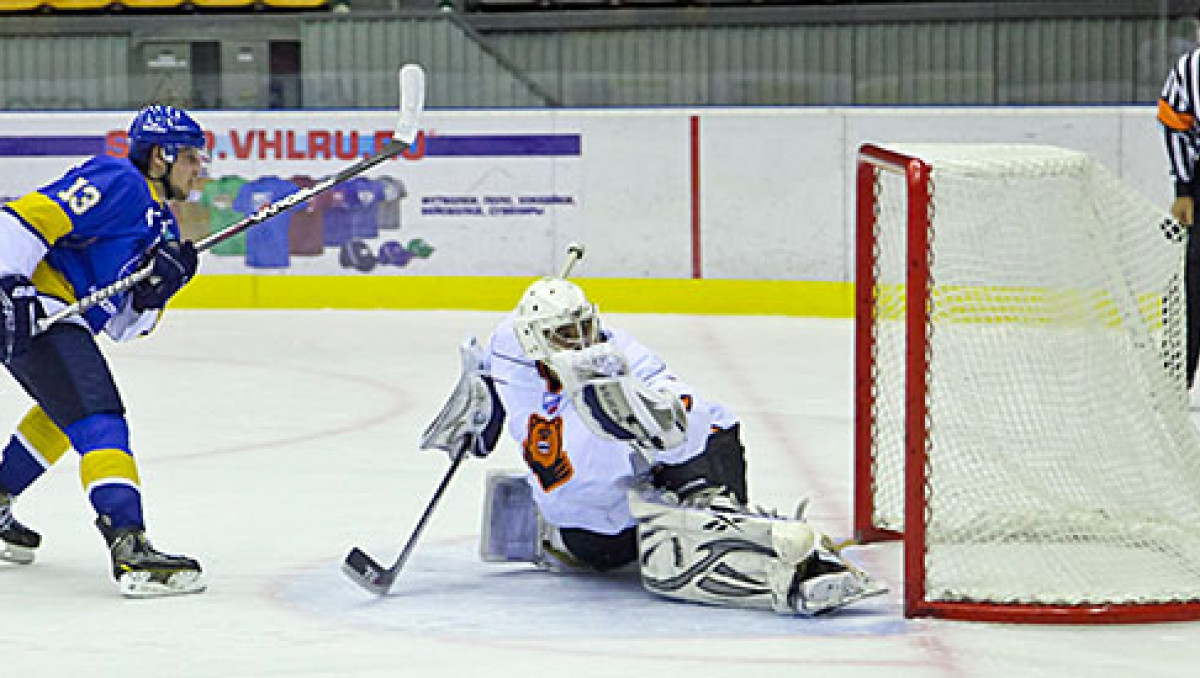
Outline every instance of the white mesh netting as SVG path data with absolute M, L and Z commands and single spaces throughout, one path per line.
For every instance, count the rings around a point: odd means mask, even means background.
M 928 386 L 926 600 L 1048 604 L 1147 603 L 1200 600 L 1200 440 L 1189 416 L 1183 377 L 1182 237 L 1174 222 L 1084 154 L 1050 147 L 974 145 L 888 146 L 931 165 L 932 224 L 928 260 L 931 279 Z M 874 413 L 873 422 L 875 526 L 903 532 L 906 179 L 900 173 L 879 171 L 877 187 Z

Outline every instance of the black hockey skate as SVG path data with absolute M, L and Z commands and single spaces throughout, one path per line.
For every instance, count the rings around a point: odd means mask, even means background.
M 5 561 L 23 564 L 33 563 L 35 549 L 40 545 L 41 536 L 15 519 L 12 513 L 12 496 L 5 492 L 0 491 L 0 561 Z
M 203 592 L 206 587 L 201 567 L 196 560 L 183 556 L 167 554 L 155 549 L 147 538 L 143 529 L 135 528 L 113 529 L 105 516 L 97 518 L 96 524 L 108 545 L 112 562 L 114 578 L 122 595 L 129 597 L 151 597 Z

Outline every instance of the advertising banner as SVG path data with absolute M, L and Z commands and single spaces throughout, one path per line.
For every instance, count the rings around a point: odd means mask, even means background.
M 215 247 L 205 265 L 205 273 L 398 274 L 457 275 L 529 275 L 539 273 L 579 229 L 583 132 L 526 120 L 488 116 L 478 118 L 431 115 L 413 147 L 399 157 L 335 187 L 296 208 Z M 189 199 L 173 205 L 185 237 L 196 241 L 283 197 L 376 152 L 390 139 L 393 120 L 388 113 L 195 113 L 210 135 L 211 162 L 208 174 Z M 20 120 L 21 134 L 12 129 L 15 116 L 0 116 L 0 196 L 16 197 L 54 178 L 73 163 L 99 153 L 122 157 L 128 153 L 128 113 L 84 116 L 56 115 Z
M 919 142 L 1048 143 L 1089 153 L 1165 209 L 1171 194 L 1160 130 L 1151 107 L 971 108 L 776 108 L 555 110 L 432 110 L 424 117 L 418 141 L 410 151 L 217 248 L 202 266 L 205 273 L 325 276 L 541 276 L 557 270 L 568 242 L 584 242 L 589 254 L 577 274 L 597 278 L 705 279 L 851 282 L 855 159 L 860 143 Z M 373 152 L 390 137 L 395 111 L 197 111 L 194 116 L 212 133 L 210 175 L 189 200 L 174 207 L 188 237 L 198 240 L 291 191 L 334 173 Z M 130 112 L 84 113 L 0 113 L 0 197 L 20 195 L 57 177 L 71 164 L 94 154 L 125 155 Z

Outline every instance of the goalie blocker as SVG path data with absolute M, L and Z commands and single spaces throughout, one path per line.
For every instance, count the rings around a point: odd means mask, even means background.
M 686 441 L 688 419 L 682 399 L 664 387 L 654 388 L 630 373 L 627 359 L 616 347 L 606 342 L 578 350 L 564 351 L 553 354 L 548 361 L 571 400 L 577 404 L 577 411 L 585 425 L 596 435 L 613 441 L 624 442 L 659 451 L 678 447 Z

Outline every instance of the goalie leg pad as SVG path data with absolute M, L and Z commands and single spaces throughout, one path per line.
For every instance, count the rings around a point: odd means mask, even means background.
M 650 490 L 636 488 L 630 491 L 630 505 L 639 522 L 642 582 L 649 591 L 666 597 L 711 604 L 771 610 L 783 614 L 818 615 L 887 590 L 827 548 L 828 540 L 806 523 L 777 516 L 680 505 L 669 496 Z
M 522 474 L 499 471 L 492 471 L 487 475 L 480 549 L 482 560 L 490 562 L 537 562 L 540 550 L 541 520 L 532 496 L 532 491 Z
M 635 551 L 636 547 L 618 548 L 625 540 L 632 541 L 633 533 L 611 537 L 577 529 L 560 530 L 544 521 L 532 497 L 532 491 L 522 472 L 490 471 L 487 477 L 480 548 L 481 559 L 488 562 L 526 562 L 550 572 L 594 572 L 617 568 L 629 559 L 620 560 L 623 550 Z

